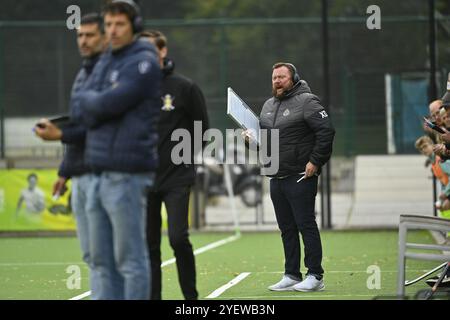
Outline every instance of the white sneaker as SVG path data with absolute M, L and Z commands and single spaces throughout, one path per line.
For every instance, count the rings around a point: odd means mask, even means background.
M 295 280 L 292 279 L 285 275 L 284 275 L 282 279 L 277 283 L 273 285 L 268 287 L 269 290 L 274 291 L 293 291 L 295 285 L 300 284 L 301 281 Z
M 323 291 L 325 287 L 323 280 L 317 280 L 315 276 L 311 275 L 307 275 L 305 280 L 304 280 L 292 288 L 296 291 L 306 292 L 317 291 Z

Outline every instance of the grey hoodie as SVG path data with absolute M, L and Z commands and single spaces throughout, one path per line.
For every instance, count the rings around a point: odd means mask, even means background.
M 281 98 L 272 97 L 264 103 L 260 116 L 260 123 L 261 129 L 279 129 L 279 169 L 277 173 L 271 176 L 279 177 L 297 174 L 303 172 L 307 163 L 311 162 L 319 167 L 319 174 L 321 168 L 330 158 L 332 151 L 332 147 L 335 131 L 328 115 L 322 106 L 318 97 L 311 93 L 311 91 L 306 81 L 301 80 Z

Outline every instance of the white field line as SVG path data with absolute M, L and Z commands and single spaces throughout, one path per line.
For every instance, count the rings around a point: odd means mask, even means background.
M 26 262 L 6 263 L 0 263 L 0 267 L 12 267 L 33 266 L 60 266 L 79 265 L 84 265 L 84 261 L 81 261 L 77 262 L 30 262 Z
M 195 250 L 194 251 L 194 255 L 198 255 L 205 252 L 218 247 L 226 244 L 236 240 L 241 236 L 239 235 L 234 235 L 227 238 L 214 242 L 202 247 Z M 171 264 L 175 263 L 176 259 L 172 258 L 163 262 L 160 267 L 164 267 Z
M 198 248 L 194 251 L 194 255 L 198 255 L 207 251 L 218 247 L 234 241 L 240 238 L 240 234 L 236 234 L 227 238 L 211 243 L 203 247 Z M 69 299 L 70 300 L 79 300 L 89 296 L 91 293 L 91 291 L 88 291 L 84 293 Z M 165 261 L 161 264 L 161 268 L 171 264 L 175 263 L 176 259 L 175 258 L 171 258 L 171 259 Z
M 76 262 L 27 262 L 5 263 L 0 263 L 0 267 L 11 267 L 42 266 L 42 267 L 49 266 L 60 266 L 81 265 L 87 268 L 87 267 L 83 261 Z M 237 239 L 231 239 L 237 236 L 233 236 L 228 238 L 212 243 L 206 246 L 200 248 L 194 251 L 194 255 L 197 255 L 203 252 L 219 246 L 231 242 Z M 339 271 L 327 271 L 324 273 L 367 273 L 367 270 L 341 270 Z M 176 261 L 175 257 L 161 263 L 161 268 L 171 264 L 172 264 Z M 283 274 L 283 271 L 262 271 L 260 272 L 252 272 L 257 274 L 261 273 L 276 274 Z M 429 271 L 429 269 L 406 269 L 407 272 L 425 272 Z M 393 273 L 398 272 L 398 270 L 381 270 L 381 273 Z
M 242 273 L 238 276 L 225 285 L 217 289 L 205 298 L 211 299 L 219 297 L 225 291 L 238 283 L 248 276 L 251 272 Z M 276 295 L 275 298 L 299 298 L 297 297 L 306 298 L 329 297 L 329 298 L 338 297 L 372 297 L 375 295 L 321 295 L 319 294 L 311 296 L 307 296 L 300 293 L 301 294 L 282 296 Z M 233 297 L 233 299 L 267 299 L 267 296 L 249 296 L 247 297 Z M 328 271 L 325 273 L 368 273 L 365 271 L 360 271 L 362 270 L 355 271 Z M 252 272 L 255 274 L 282 274 L 285 272 L 279 271 L 271 271 L 263 272 Z M 389 273 L 394 273 L 398 270 L 387 270 L 380 272 Z M 418 272 L 423 272 L 427 270 L 407 270 L 409 271 Z
M 331 271 L 327 271 L 325 270 L 324 276 L 328 273 L 367 273 L 367 271 L 365 270 L 345 270 Z M 284 274 L 284 272 L 282 271 L 262 271 L 260 272 L 253 272 L 251 273 L 260 274 Z M 427 269 L 407 269 L 406 272 L 425 272 L 430 271 Z M 382 270 L 379 272 L 384 273 L 395 273 L 399 271 L 397 270 Z
M 340 294 L 338 295 L 322 295 L 318 294 L 312 295 L 303 295 L 302 292 L 298 292 L 298 294 L 294 295 L 273 295 L 272 297 L 277 299 L 282 298 L 293 298 L 297 299 L 304 298 L 330 298 L 351 297 L 373 297 L 376 295 L 366 295 L 362 294 L 358 295 L 353 294 L 345 295 Z M 231 299 L 241 299 L 245 300 L 248 299 L 267 300 L 269 296 L 244 296 L 240 297 L 234 297 Z
M 249 273 L 251 272 L 245 272 L 240 274 L 232 280 L 226 284 L 217 289 L 210 294 L 205 298 L 209 299 L 213 299 L 218 297 L 224 292 L 233 286 L 237 284 L 251 274 Z
M 80 300 L 85 298 L 89 296 L 90 296 L 91 292 L 92 291 L 88 291 L 86 292 L 85 292 L 79 295 L 69 299 L 70 300 Z

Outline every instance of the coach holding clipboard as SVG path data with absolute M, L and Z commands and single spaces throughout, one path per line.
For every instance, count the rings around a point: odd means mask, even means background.
M 319 230 L 315 218 L 315 198 L 317 193 L 318 179 L 321 168 L 330 159 L 335 132 L 328 115 L 320 102 L 319 98 L 312 93 L 306 81 L 301 80 L 296 68 L 293 64 L 280 62 L 273 65 L 272 80 L 272 97 L 264 103 L 260 116 L 260 128 L 270 130 L 279 129 L 279 169 L 277 173 L 271 176 L 270 193 L 283 243 L 285 260 L 285 273 L 279 282 L 268 288 L 273 291 L 320 291 L 324 289 L 322 261 L 322 248 Z M 300 270 L 300 245 L 299 232 L 302 236 L 305 250 L 304 262 L 308 270 L 304 279 Z M 246 141 L 251 140 L 251 136 L 247 135 Z

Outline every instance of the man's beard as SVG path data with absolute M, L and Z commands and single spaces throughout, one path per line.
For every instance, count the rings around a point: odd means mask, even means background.
M 291 90 L 293 86 L 292 85 L 286 88 L 276 88 L 272 87 L 272 95 L 277 98 L 280 98 L 284 96 L 287 91 Z M 282 89 L 283 90 L 279 93 L 276 92 L 280 89 Z
M 103 49 L 102 47 L 94 47 L 89 53 L 85 54 L 82 54 L 80 51 L 80 57 L 81 55 L 82 59 L 90 59 L 97 56 L 102 53 Z

